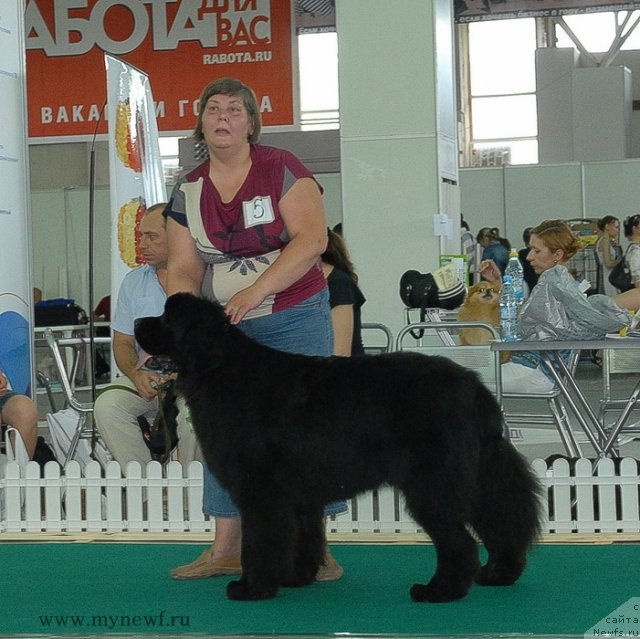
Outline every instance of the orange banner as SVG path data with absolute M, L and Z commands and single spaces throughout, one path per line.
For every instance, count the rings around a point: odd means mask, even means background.
M 153 90 L 159 132 L 190 133 L 194 126 L 199 94 L 205 85 L 216 78 L 226 76 L 237 77 L 255 89 L 265 126 L 288 126 L 294 124 L 292 45 L 292 12 L 290 0 L 27 0 L 25 14 L 29 135 L 32 141 L 55 141 L 70 136 L 90 137 L 96 132 L 105 134 L 108 126 L 100 117 L 106 100 L 104 53 L 111 53 L 147 73 Z

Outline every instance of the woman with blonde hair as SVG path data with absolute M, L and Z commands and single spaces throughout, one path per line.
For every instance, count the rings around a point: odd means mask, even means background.
M 587 339 L 588 332 L 601 331 L 601 337 L 630 323 L 630 316 L 626 309 L 636 310 L 640 305 L 640 289 L 621 294 L 613 298 L 603 295 L 585 296 L 567 268 L 567 263 L 582 247 L 582 243 L 564 220 L 546 220 L 531 230 L 530 249 L 526 258 L 540 278 L 522 308 L 519 318 L 520 337 L 524 340 L 542 340 Z M 545 392 L 553 389 L 554 381 L 550 372 L 546 370 L 538 351 L 519 351 L 513 353 L 510 361 L 502 365 L 503 390 L 507 392 Z M 495 285 L 501 282 L 500 271 L 493 261 L 483 261 L 478 269 L 484 278 Z M 593 321 L 593 317 L 598 321 L 596 326 Z

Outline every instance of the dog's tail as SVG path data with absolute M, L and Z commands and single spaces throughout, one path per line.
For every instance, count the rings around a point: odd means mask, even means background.
M 481 452 L 479 461 L 478 482 L 472 524 L 489 553 L 489 559 L 477 578 L 478 583 L 490 585 L 509 585 L 518 578 L 526 563 L 526 551 L 541 533 L 541 485 L 531 468 L 529 463 L 505 438 L 498 438 L 486 443 Z

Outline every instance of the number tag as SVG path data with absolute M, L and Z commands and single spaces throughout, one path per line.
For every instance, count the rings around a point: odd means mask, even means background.
M 257 225 L 273 222 L 275 218 L 270 196 L 256 196 L 253 200 L 243 202 L 243 212 L 245 228 L 248 228 Z

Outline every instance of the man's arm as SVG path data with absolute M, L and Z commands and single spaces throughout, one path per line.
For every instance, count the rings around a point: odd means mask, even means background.
M 113 350 L 116 363 L 118 367 L 135 385 L 141 397 L 148 401 L 154 398 L 157 393 L 154 385 L 164 382 L 164 378 L 150 371 L 141 370 L 137 368 L 138 362 L 138 358 L 135 339 L 134 335 L 129 335 L 113 330 Z

